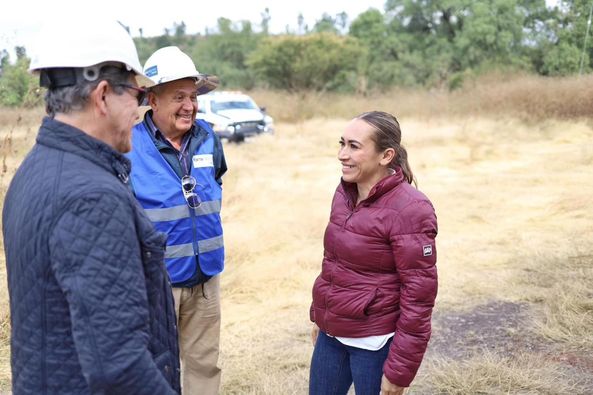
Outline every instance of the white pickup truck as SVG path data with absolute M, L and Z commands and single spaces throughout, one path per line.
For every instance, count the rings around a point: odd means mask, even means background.
M 259 107 L 251 97 L 240 92 L 222 91 L 220 92 L 212 92 L 204 95 L 198 96 L 198 108 L 197 119 L 202 119 L 209 123 L 213 129 L 221 138 L 225 138 L 234 142 L 242 142 L 245 138 L 263 133 L 273 133 L 274 129 L 273 118 L 266 114 L 265 108 Z

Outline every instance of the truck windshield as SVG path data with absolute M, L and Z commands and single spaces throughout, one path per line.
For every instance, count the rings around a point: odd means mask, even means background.
M 254 102 L 247 100 L 233 100 L 231 101 L 213 101 L 211 104 L 211 108 L 213 113 L 217 113 L 220 111 L 235 109 L 258 109 Z

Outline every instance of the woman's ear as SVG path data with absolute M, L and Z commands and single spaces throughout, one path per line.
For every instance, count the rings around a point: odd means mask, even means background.
M 387 148 L 383 153 L 380 163 L 382 165 L 387 166 L 395 160 L 396 154 L 395 149 L 391 148 Z

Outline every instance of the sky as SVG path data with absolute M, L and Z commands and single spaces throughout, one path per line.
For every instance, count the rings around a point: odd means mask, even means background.
M 143 36 L 157 36 L 163 34 L 165 28 L 171 28 L 176 23 L 185 22 L 186 32 L 192 34 L 214 29 L 217 25 L 218 18 L 224 17 L 233 21 L 248 20 L 253 23 L 254 30 L 258 31 L 262 13 L 268 7 L 270 16 L 270 33 L 280 33 L 286 31 L 287 24 L 292 31 L 297 31 L 297 18 L 301 12 L 305 23 L 312 27 L 324 12 L 334 16 L 343 11 L 347 13 L 350 21 L 354 20 L 358 14 L 370 8 L 376 8 L 382 11 L 385 0 L 227 0 L 172 0 L 168 1 L 106 0 L 95 1 L 49 0 L 5 0 L 10 6 L 3 4 L 0 8 L 0 50 L 7 49 L 14 60 L 13 48 L 18 45 L 29 49 L 33 44 L 40 25 L 48 21 L 64 19 L 64 16 L 77 18 L 95 15 L 110 16 L 129 26 L 132 36 L 139 36 L 139 28 L 143 29 Z

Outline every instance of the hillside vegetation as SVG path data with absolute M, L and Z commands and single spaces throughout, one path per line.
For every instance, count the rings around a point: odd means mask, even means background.
M 593 39 L 589 39 L 590 13 L 593 6 L 586 0 L 561 0 L 553 2 L 555 6 L 546 6 L 546 1 L 486 0 L 450 0 L 444 1 L 386 0 L 382 10 L 370 9 L 353 18 L 344 13 L 333 15 L 325 14 L 310 24 L 301 16 L 294 15 L 299 27 L 281 34 L 270 34 L 268 27 L 274 15 L 263 9 L 261 21 L 233 21 L 220 17 L 217 26 L 197 34 L 190 34 L 191 20 L 179 21 L 156 37 L 144 37 L 142 29 L 129 32 L 134 37 L 142 64 L 158 48 L 174 44 L 190 55 L 201 72 L 219 75 L 223 88 L 242 89 L 278 89 L 301 93 L 310 90 L 321 92 L 354 92 L 371 95 L 397 88 L 419 87 L 455 90 L 465 86 L 477 77 L 495 70 L 528 73 L 543 76 L 570 76 L 586 74 L 591 70 L 593 58 Z M 29 62 L 28 48 L 17 47 L 15 59 L 10 59 L 7 50 L 0 48 L 0 106 L 34 106 L 42 100 L 37 80 L 26 72 Z

